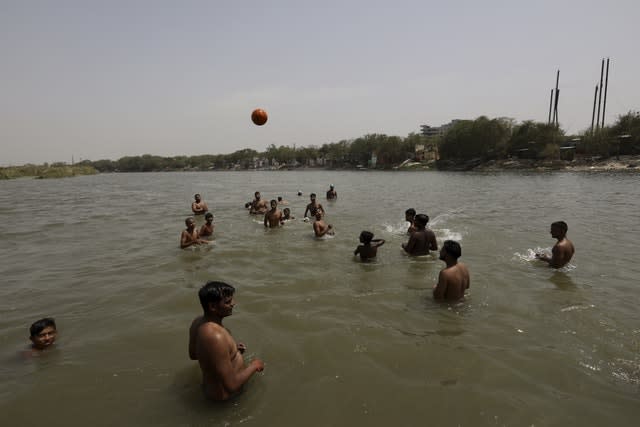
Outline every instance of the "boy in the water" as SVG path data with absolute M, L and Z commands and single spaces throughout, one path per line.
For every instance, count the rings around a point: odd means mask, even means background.
M 360 255 L 360 260 L 365 261 L 376 257 L 377 253 L 377 248 L 381 246 L 386 242 L 382 239 L 373 239 L 374 234 L 368 231 L 362 231 L 359 238 L 362 245 L 359 245 L 354 252 L 354 255 Z
M 53 318 L 43 318 L 33 323 L 30 328 L 30 339 L 32 343 L 31 349 L 37 351 L 42 351 L 50 348 L 54 345 L 57 335 L 57 331 L 55 321 Z

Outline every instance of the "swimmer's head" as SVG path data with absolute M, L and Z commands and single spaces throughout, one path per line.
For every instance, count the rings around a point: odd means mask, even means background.
M 407 221 L 413 221 L 416 215 L 416 213 L 415 209 L 411 208 L 410 208 L 405 211 L 405 217 Z
M 282 196 L 278 196 L 277 199 L 278 202 L 282 202 L 283 198 Z
M 261 195 L 259 191 L 256 191 L 254 194 L 255 198 L 259 200 L 261 197 Z
M 223 282 L 217 281 L 209 281 L 199 290 L 198 294 L 201 305 L 206 315 L 210 310 L 211 305 L 217 305 L 226 298 L 232 297 L 235 292 L 235 288 L 232 286 Z
M 193 227 L 195 225 L 195 221 L 193 217 L 187 217 L 185 220 L 185 224 L 187 227 L 188 228 Z
M 277 206 L 277 201 L 274 199 L 273 198 L 270 202 L 270 205 L 272 209 L 275 209 Z
M 456 261 L 461 255 L 461 247 L 459 243 L 455 241 L 451 240 L 446 240 L 443 244 L 442 248 L 440 252 L 440 260 L 444 260 L 447 255 L 451 256 Z
M 370 244 L 374 236 L 374 234 L 368 231 L 362 231 L 359 238 L 361 243 L 366 244 Z
M 310 200 L 312 200 L 312 201 L 316 199 L 316 195 L 315 193 L 311 193 L 310 196 Z
M 427 227 L 426 226 L 429 220 L 428 216 L 424 214 L 417 214 L 414 219 L 416 226 L 417 226 L 421 228 Z
M 212 221 L 214 217 L 214 216 L 211 212 L 207 212 L 205 215 L 205 220 L 208 221 Z
M 298 191 L 297 195 L 300 196 L 302 196 L 302 192 L 300 191 Z
M 330 184 L 330 189 L 334 189 L 334 185 L 332 184 Z
M 194 198 L 196 202 L 200 202 L 201 199 L 201 195 L 200 194 L 196 194 L 195 193 Z
M 245 208 L 249 208 L 250 207 L 252 203 L 251 202 L 247 202 L 246 204 L 245 202 Z
M 290 210 L 289 208 L 285 208 L 283 211 L 283 212 L 285 216 L 289 216 L 290 214 Z
M 57 336 L 57 330 L 54 318 L 43 318 L 33 323 L 30 327 L 30 339 L 34 349 L 42 350 L 50 346 L 54 343 Z
M 553 222 L 551 225 L 551 233 L 552 237 L 556 238 L 557 237 L 562 237 L 567 234 L 568 229 L 568 225 L 563 221 L 556 221 L 558 222 Z
M 322 213 L 319 209 L 317 210 L 316 211 L 315 216 L 316 220 L 321 220 L 322 218 Z

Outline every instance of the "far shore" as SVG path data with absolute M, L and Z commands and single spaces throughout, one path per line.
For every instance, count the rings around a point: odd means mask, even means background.
M 200 172 L 213 171 L 217 172 L 236 171 L 303 171 L 307 170 L 360 171 L 467 171 L 488 172 L 511 171 L 541 171 L 597 172 L 602 171 L 631 172 L 640 172 L 640 155 L 623 155 L 606 158 L 594 157 L 569 160 L 542 160 L 513 158 L 496 160 L 473 159 L 469 160 L 443 160 L 423 162 L 415 162 L 407 161 L 402 164 L 391 169 L 356 167 L 343 167 L 333 168 L 322 166 L 307 166 L 271 168 L 229 169 L 202 169 L 192 168 L 151 171 L 149 172 Z M 0 179 L 33 178 L 37 179 L 50 178 L 59 178 L 111 172 L 100 172 L 90 167 L 67 166 L 59 167 L 36 167 L 32 165 L 28 167 L 18 167 L 0 168 Z M 126 171 L 113 171 L 127 173 L 137 173 Z

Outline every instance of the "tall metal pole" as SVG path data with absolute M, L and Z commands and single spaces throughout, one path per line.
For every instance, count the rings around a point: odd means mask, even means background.
M 605 85 L 604 94 L 604 98 L 602 114 L 602 123 L 601 128 L 604 128 L 605 122 L 605 114 L 607 99 L 608 80 L 609 68 L 609 58 L 607 58 L 606 72 Z
M 560 70 L 557 70 L 557 75 L 555 93 L 554 114 L 554 120 L 557 127 L 558 125 L 558 107 L 559 91 L 558 87 L 559 83 L 559 76 Z
M 591 130 L 591 134 L 593 137 L 594 129 L 594 123 L 596 107 L 596 104 L 598 92 L 598 87 L 596 84 L 595 89 L 594 95 L 593 110 L 592 115 Z
M 599 91 L 598 102 L 598 112 L 596 124 L 596 129 L 597 131 L 600 121 L 600 114 L 601 104 L 602 94 L 602 90 Z M 604 65 L 604 57 L 602 60 L 601 71 L 600 87 L 601 89 L 603 85 Z
M 553 95 L 554 91 L 555 90 L 551 89 L 550 101 L 549 105 L 549 109 L 548 124 L 552 123 L 551 122 L 552 107 L 553 103 Z

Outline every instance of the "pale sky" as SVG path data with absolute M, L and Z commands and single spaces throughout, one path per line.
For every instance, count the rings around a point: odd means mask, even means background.
M 468 1 L 284 0 L 240 1 L 0 0 L 0 165 L 79 160 L 117 159 L 129 155 L 153 154 L 163 156 L 231 153 L 244 147 L 262 151 L 271 144 L 305 146 L 320 145 L 372 133 L 405 136 L 423 124 L 439 125 L 454 119 L 473 119 L 481 115 L 547 121 L 550 90 L 555 86 L 556 69 L 560 69 L 559 123 L 567 132 L 577 132 L 590 126 L 594 88 L 599 83 L 601 58 L 611 57 L 606 124 L 612 123 L 618 115 L 640 108 L 640 1 L 534 1 Z M 250 122 L 251 110 L 260 107 L 269 112 L 269 123 L 259 128 Z

